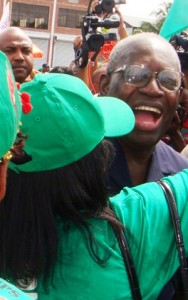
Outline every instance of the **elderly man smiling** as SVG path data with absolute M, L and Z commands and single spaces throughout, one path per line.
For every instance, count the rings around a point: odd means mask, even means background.
M 118 138 L 112 140 L 116 149 L 116 157 L 111 167 L 108 185 L 109 185 L 111 194 L 116 194 L 125 186 L 131 187 L 146 182 L 156 181 L 166 175 L 173 174 L 183 169 L 188 167 L 188 160 L 184 159 L 177 152 L 160 140 L 169 127 L 175 114 L 180 99 L 182 75 L 179 60 L 177 54 L 172 45 L 158 35 L 151 33 L 142 33 L 127 38 L 119 42 L 112 51 L 107 68 L 107 73 L 101 77 L 100 84 L 100 94 L 113 96 L 121 99 L 131 106 L 134 112 L 136 121 L 135 128 L 129 135 Z M 170 289 L 170 284 L 165 289 L 161 299 L 170 299 L 174 292 Z

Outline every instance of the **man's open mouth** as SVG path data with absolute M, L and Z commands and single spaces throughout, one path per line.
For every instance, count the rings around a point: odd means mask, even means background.
M 156 128 L 160 120 L 162 115 L 162 111 L 158 108 L 150 106 L 138 106 L 133 108 L 134 112 L 136 121 L 136 126 L 142 129 L 143 130 L 152 130 Z

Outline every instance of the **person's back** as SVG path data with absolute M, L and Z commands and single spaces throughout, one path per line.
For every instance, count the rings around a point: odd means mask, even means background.
M 134 112 L 136 121 L 135 128 L 129 135 L 113 140 L 114 145 L 117 153 L 110 170 L 108 183 L 110 195 L 118 193 L 125 186 L 131 187 L 143 183 L 158 180 L 167 175 L 173 174 L 183 169 L 188 167 L 188 160 L 181 157 L 181 155 L 160 141 L 169 127 L 174 116 L 179 102 L 180 92 L 180 85 L 182 78 L 180 67 L 180 63 L 176 52 L 171 45 L 159 36 L 149 33 L 132 36 L 120 41 L 111 54 L 106 73 L 101 79 L 100 86 L 100 95 L 108 95 L 118 97 L 130 105 Z
M 24 281 L 17 281 L 26 293 L 30 292 L 35 293 L 35 297 L 41 300 L 54 300 L 61 299 L 63 293 L 65 299 L 88 299 L 131 300 L 132 298 L 129 282 L 121 253 L 109 221 L 111 216 L 107 210 L 104 214 L 97 207 L 99 203 L 96 198 L 97 192 L 101 193 L 101 187 L 103 171 L 102 166 L 94 168 L 90 159 L 86 160 L 76 164 L 65 171 L 61 170 L 57 172 L 41 172 L 14 174 L 13 178 L 17 180 L 12 185 L 16 193 L 20 186 L 17 177 L 21 175 L 22 185 L 20 201 L 16 201 L 16 196 L 6 198 L 3 204 L 7 208 L 5 213 L 8 237 L 13 230 L 19 230 L 8 242 L 8 246 L 15 244 L 14 250 L 17 258 L 15 266 L 19 267 L 19 261 L 24 262 L 24 259 L 31 259 L 30 254 L 34 253 L 32 259 L 34 263 L 33 267 L 43 264 L 47 259 L 49 266 L 51 256 L 47 250 L 52 250 L 55 244 L 57 248 L 57 256 L 53 256 L 53 285 L 49 280 L 46 291 L 40 278 L 32 278 L 25 281 L 26 287 L 23 286 Z M 151 184 L 131 189 L 125 188 L 121 193 L 110 200 L 111 206 L 120 220 L 125 226 L 128 240 L 138 277 L 143 300 L 147 299 L 151 300 L 156 299 L 160 291 L 178 267 L 177 251 L 168 208 L 162 192 L 156 184 Z M 89 240 L 86 244 L 86 238 L 90 235 L 85 228 L 69 220 L 68 216 L 70 207 L 83 207 L 88 201 L 88 195 L 91 202 L 96 201 L 95 217 L 90 210 L 85 217 L 91 231 L 91 243 L 94 247 L 90 249 Z M 186 220 L 188 207 L 186 196 L 188 192 L 186 186 L 175 176 L 171 180 L 176 187 L 175 191 L 179 208 L 179 213 L 183 215 L 183 231 L 185 235 L 185 245 L 187 250 Z M 93 181 L 93 175 L 100 170 L 100 178 L 93 187 L 94 192 L 90 193 L 89 188 L 79 193 L 76 187 L 80 185 L 80 169 L 84 174 L 82 178 L 82 186 Z M 101 157 L 102 152 L 98 149 L 94 152 L 95 160 Z M 51 212 L 51 204 L 56 212 L 58 207 L 58 213 L 56 217 Z M 23 217 L 15 216 L 15 210 L 24 213 Z M 7 258 L 11 259 L 13 254 L 9 256 L 12 251 L 7 251 Z M 62 195 L 63 190 L 68 201 L 63 200 Z M 83 164 L 92 171 L 88 174 L 87 169 L 83 168 Z M 24 247 L 17 242 L 22 240 L 22 245 L 27 245 L 23 253 Z M 67 194 L 67 186 L 72 190 Z M 25 269 L 25 277 L 29 270 Z M 153 199 L 154 194 L 158 204 Z M 183 180 L 188 180 L 186 175 Z M 14 224 L 9 222 L 14 219 Z M 10 259 L 9 266 L 13 263 Z M 38 247 L 36 241 L 40 241 Z M 70 176 L 71 172 L 75 177 Z M 88 213 L 92 214 L 91 219 Z M 15 223 L 19 219 L 19 224 Z M 162 217 L 165 221 L 161 222 Z
M 8 27 L 10 28 L 3 29 L 0 33 L 0 50 L 4 52 L 7 56 L 9 60 L 12 67 L 15 78 L 16 81 L 22 84 L 31 73 L 33 68 L 33 45 L 31 39 L 26 35 L 24 31 L 17 27 Z

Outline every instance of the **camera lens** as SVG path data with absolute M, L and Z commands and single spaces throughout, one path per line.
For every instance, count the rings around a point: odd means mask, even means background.
M 87 40 L 88 48 L 89 46 L 90 51 L 95 51 L 93 52 L 100 50 L 101 46 L 102 47 L 104 43 L 104 36 L 100 34 L 93 34 L 89 36 Z

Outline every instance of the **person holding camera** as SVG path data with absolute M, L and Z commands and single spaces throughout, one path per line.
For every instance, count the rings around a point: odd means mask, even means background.
M 128 36 L 126 29 L 126 27 L 124 21 L 123 16 L 117 4 L 116 6 L 115 3 L 113 0 L 111 1 L 107 1 L 93 0 L 91 4 L 91 11 L 90 9 L 91 14 L 95 14 L 99 16 L 102 19 L 104 19 L 112 16 L 114 20 L 119 20 L 118 32 L 119 38 L 120 40 Z
M 107 60 L 101 51 L 103 50 L 103 46 L 115 37 L 115 43 L 117 42 L 117 38 L 115 33 L 106 34 L 102 34 L 101 26 L 107 26 L 107 30 L 110 28 L 118 28 L 119 41 L 120 40 L 128 36 L 122 14 L 121 13 L 118 7 L 113 0 L 111 1 L 104 1 L 94 0 L 90 2 L 88 8 L 89 12 L 85 15 L 85 22 L 87 25 L 81 35 L 76 37 L 73 42 L 73 46 L 75 54 L 75 60 L 70 63 L 69 67 L 73 68 L 75 75 L 82 79 L 92 91 L 94 94 L 98 94 L 98 87 L 95 83 L 93 84 L 92 79 L 95 72 L 102 74 L 105 65 Z M 109 45 L 108 50 L 115 46 Z M 97 71 L 98 67 L 101 69 Z M 87 35 L 84 33 L 87 32 Z

